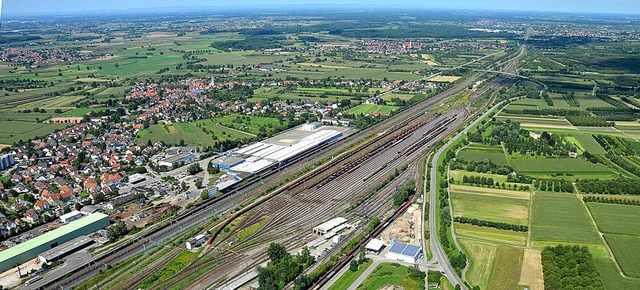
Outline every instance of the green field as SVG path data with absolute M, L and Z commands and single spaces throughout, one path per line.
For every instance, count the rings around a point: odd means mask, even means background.
M 640 236 L 640 224 L 637 219 L 640 217 L 640 206 L 595 203 L 588 203 L 588 206 L 601 232 L 606 233 L 631 235 Z
M 163 141 L 168 144 L 176 145 L 180 143 L 180 140 L 184 140 L 185 144 L 203 146 L 211 146 L 215 141 L 212 135 L 218 140 L 252 138 L 253 136 L 237 131 L 213 124 L 209 124 L 204 120 L 200 124 L 207 128 L 208 133 L 203 132 L 203 130 L 195 124 L 188 123 L 160 124 L 151 125 L 148 129 L 143 130 L 138 133 L 139 140 L 146 143 L 149 139 L 152 143 Z
M 492 270 L 493 272 L 494 263 L 498 246 L 473 240 L 462 238 L 458 239 L 458 240 L 464 252 L 467 256 L 469 265 L 466 275 L 466 277 L 470 284 L 480 286 L 481 289 L 487 289 L 487 287 Z
M 231 115 L 222 117 L 216 117 L 212 119 L 213 124 L 219 123 L 227 127 L 248 133 L 255 135 L 260 134 L 260 127 L 264 126 L 267 133 L 271 133 L 275 132 L 278 127 L 285 130 L 287 122 L 283 120 L 283 122 L 281 125 L 279 120 L 274 118 L 265 117 L 249 116 L 240 115 L 236 114 Z
M 510 161 L 517 172 L 525 175 L 542 176 L 549 175 L 555 173 L 570 173 L 579 178 L 615 178 L 617 175 L 612 172 L 609 168 L 601 164 L 594 164 L 584 159 L 568 158 L 538 158 L 534 159 L 514 159 Z
M 396 263 L 383 263 L 374 269 L 374 270 L 363 282 L 357 289 L 379 289 L 386 285 L 396 285 L 401 286 L 408 290 L 419 289 L 425 289 L 425 285 L 424 281 L 417 281 L 409 278 L 409 268 Z
M 197 254 L 189 251 L 185 251 L 181 252 L 178 256 L 171 261 L 163 268 L 141 283 L 140 286 L 142 289 L 149 288 L 156 283 L 168 278 L 172 275 L 178 272 L 186 266 L 196 258 Z
M 51 133 L 57 129 L 62 129 L 68 126 L 64 124 L 39 124 L 26 122 L 8 121 L 2 121 L 0 124 L 0 144 L 12 144 L 21 140 L 26 142 L 27 140 L 36 138 L 37 137 L 43 137 Z
M 533 221 L 532 228 L 532 240 L 541 241 L 576 243 L 583 243 L 600 244 L 601 242 L 596 230 L 591 222 L 587 212 L 579 199 L 573 194 L 545 193 L 536 193 L 534 197 L 532 217 Z
M 504 152 L 501 147 L 469 147 L 460 151 L 457 155 L 463 157 L 467 160 L 477 162 L 487 160 L 489 160 L 499 165 L 508 166 L 509 164 Z
M 489 283 L 486 289 L 508 290 L 517 289 L 519 282 L 522 266 L 524 251 L 522 248 L 506 247 L 502 246 L 503 247 L 498 247 L 493 268 L 490 274 Z
M 385 115 L 388 115 L 397 110 L 399 107 L 390 106 L 382 105 L 366 104 L 362 104 L 348 111 L 348 112 L 352 114 L 359 115 L 365 115 L 369 114 L 378 113 Z
M 478 195 L 460 190 L 455 190 L 451 193 L 454 216 L 459 218 L 459 216 L 483 220 L 513 224 L 524 225 L 528 225 L 528 200 L 524 199 L 508 198 L 499 196 L 483 195 Z
M 368 260 L 359 266 L 358 270 L 354 272 L 347 270 L 328 290 L 341 290 L 349 288 L 357 278 L 361 276 L 364 271 L 372 264 L 372 260 Z
M 605 238 L 624 273 L 628 276 L 636 278 L 640 278 L 640 237 L 638 236 L 619 235 L 609 234 L 604 234 Z
M 614 263 L 610 258 L 606 257 L 595 257 L 595 263 L 606 289 L 640 289 L 640 279 L 634 278 L 625 278 L 620 275 Z
M 58 116 L 59 117 L 83 117 L 87 115 L 88 113 L 93 112 L 103 112 L 107 109 L 101 108 L 78 108 L 71 110 L 64 113 Z
M 591 134 L 573 134 L 573 135 L 577 140 L 582 145 L 585 150 L 593 154 L 606 154 L 606 152 L 600 145 L 592 136 Z
M 475 240 L 479 240 L 487 242 L 507 245 L 522 246 L 526 245 L 527 233 L 521 232 L 516 232 L 504 230 L 500 230 L 492 228 L 480 227 L 467 224 L 454 223 L 454 228 L 458 237 L 468 238 Z

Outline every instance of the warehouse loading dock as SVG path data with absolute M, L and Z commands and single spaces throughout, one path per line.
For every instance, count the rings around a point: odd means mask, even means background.
M 80 249 L 85 247 L 93 243 L 93 239 L 86 236 L 81 236 L 48 251 L 38 255 L 38 259 L 43 263 L 49 263 L 57 261 Z

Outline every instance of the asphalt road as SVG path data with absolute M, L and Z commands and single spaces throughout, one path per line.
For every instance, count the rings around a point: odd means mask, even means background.
M 436 226 L 436 210 L 437 194 L 436 194 L 438 187 L 436 180 L 437 174 L 437 161 L 447 148 L 456 140 L 467 133 L 470 129 L 475 127 L 480 121 L 486 117 L 495 109 L 505 102 L 504 101 L 497 104 L 474 121 L 443 146 L 433 155 L 432 164 L 430 175 L 430 200 L 429 217 L 430 243 L 431 249 L 433 253 L 433 257 L 443 268 L 447 277 L 453 285 L 460 285 L 461 289 L 467 289 L 467 288 L 460 278 L 455 272 L 438 239 L 438 232 Z

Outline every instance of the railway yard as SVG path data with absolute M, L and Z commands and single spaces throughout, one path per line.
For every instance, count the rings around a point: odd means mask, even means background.
M 343 212 L 351 224 L 366 225 L 374 216 L 394 220 L 411 204 L 401 206 L 400 211 L 391 212 L 391 197 L 397 188 L 411 179 L 419 180 L 418 161 L 424 158 L 427 150 L 468 121 L 471 115 L 463 104 L 455 107 L 442 106 L 446 100 L 458 94 L 474 83 L 487 82 L 484 87 L 471 95 L 471 100 L 498 86 L 510 83 L 509 77 L 496 77 L 483 73 L 477 73 L 444 92 L 395 114 L 376 125 L 334 141 L 320 145 L 262 173 L 251 176 L 222 194 L 210 199 L 105 250 L 65 277 L 47 277 L 32 286 L 50 289 L 68 288 L 79 284 L 110 266 L 122 263 L 127 265 L 100 283 L 99 288 L 120 289 L 134 289 L 178 256 L 183 248 L 171 246 L 171 240 L 184 235 L 185 231 L 196 225 L 206 226 L 202 232 L 211 233 L 208 244 L 193 261 L 171 276 L 154 284 L 152 289 L 162 289 L 174 285 L 189 289 L 198 289 L 222 287 L 267 261 L 265 246 L 273 241 L 285 245 L 288 250 L 299 249 L 318 237 L 311 234 L 311 228 Z M 401 174 L 390 183 L 375 193 L 375 188 L 398 170 Z M 318 257 L 318 265 L 337 251 L 337 246 Z M 362 225 L 350 232 L 347 239 L 364 230 Z M 301 176 L 312 163 L 323 165 Z M 373 232 L 378 235 L 384 227 Z M 215 216 L 222 224 L 211 219 Z M 323 277 L 321 284 L 330 278 Z M 271 191 L 268 195 L 256 195 Z M 360 205 L 349 209 L 354 204 Z M 273 190 L 275 185 L 281 186 Z

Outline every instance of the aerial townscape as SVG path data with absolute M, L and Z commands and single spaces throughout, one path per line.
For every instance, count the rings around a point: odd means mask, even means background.
M 158 1 L 0 0 L 0 289 L 288 289 L 359 290 L 398 289 L 485 290 L 562 290 L 640 289 L 640 7 L 633 1 L 485 1 L 453 0 L 449 3 L 316 0 Z

